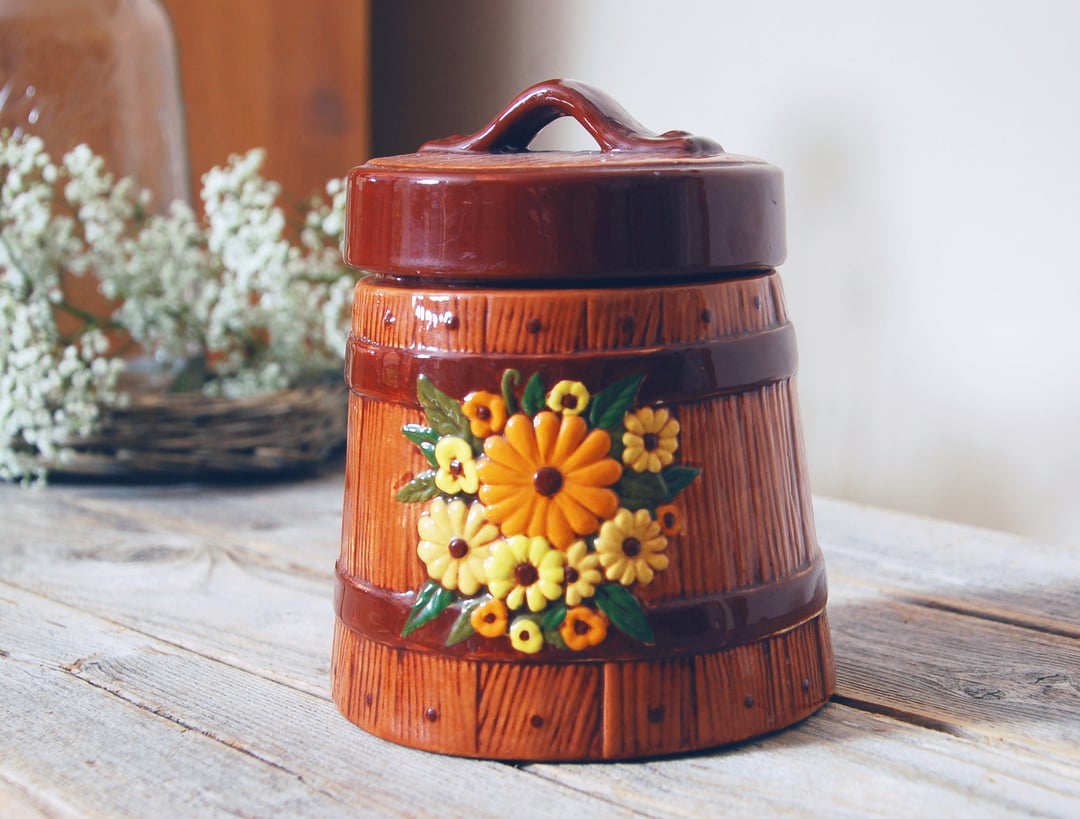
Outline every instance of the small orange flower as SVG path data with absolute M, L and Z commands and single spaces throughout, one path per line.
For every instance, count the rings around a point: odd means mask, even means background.
M 669 537 L 677 536 L 681 532 L 682 526 L 682 515 L 680 510 L 677 506 L 670 504 L 658 506 L 657 511 L 656 519 L 660 526 L 662 534 Z
M 606 638 L 608 623 L 606 616 L 601 612 L 596 611 L 584 606 L 579 606 L 570 609 L 559 627 L 559 632 L 568 648 L 578 651 L 600 644 Z
M 470 622 L 473 628 L 482 636 L 492 638 L 500 636 L 506 632 L 508 621 L 508 611 L 504 601 L 492 599 L 474 609 L 470 616 Z
M 473 435 L 480 438 L 501 432 L 507 420 L 507 409 L 504 399 L 499 395 L 484 391 L 476 391 L 468 394 L 465 398 L 462 409 L 464 413 L 470 422 L 470 429 Z

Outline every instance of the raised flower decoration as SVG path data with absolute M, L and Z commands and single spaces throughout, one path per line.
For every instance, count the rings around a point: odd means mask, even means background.
M 477 503 L 467 505 L 462 499 L 449 502 L 436 497 L 418 523 L 418 532 L 421 538 L 417 551 L 427 568 L 430 577 L 449 590 L 459 589 L 464 595 L 475 595 L 487 577 L 484 565 L 490 553 L 490 545 L 499 535 L 498 529 L 486 520 L 484 507 Z
M 669 566 L 668 539 L 681 533 L 681 516 L 674 500 L 701 470 L 675 463 L 680 427 L 667 407 L 635 406 L 644 375 L 627 376 L 594 393 L 583 382 L 561 379 L 549 391 L 536 373 L 517 395 L 520 373 L 506 370 L 499 394 L 476 389 L 458 402 L 421 375 L 416 390 L 428 423 L 405 425 L 402 434 L 422 451 L 430 466 L 398 490 L 398 501 L 428 504 L 419 520 L 417 553 L 427 569 L 429 580 L 420 588 L 402 631 L 404 637 L 455 607 L 457 614 L 445 643 L 450 646 L 475 636 L 505 640 L 518 652 L 585 651 L 604 643 L 610 626 L 643 643 L 654 643 L 652 628 L 632 588 L 645 586 Z
M 580 536 L 596 533 L 601 520 L 613 514 L 618 507 L 618 495 L 610 488 L 622 475 L 622 466 L 610 456 L 611 435 L 604 429 L 589 430 L 586 421 L 578 415 L 560 415 L 543 410 L 531 418 L 523 413 L 516 413 L 508 420 L 502 436 L 490 436 L 484 442 L 484 456 L 476 470 L 483 485 L 479 491 L 480 500 L 487 506 L 489 518 L 500 525 L 505 535 L 525 534 L 545 537 L 558 548 L 564 549 Z

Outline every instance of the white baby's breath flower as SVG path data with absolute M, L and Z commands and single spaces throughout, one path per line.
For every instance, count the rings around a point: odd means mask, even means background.
M 121 328 L 155 360 L 174 366 L 193 358 L 201 360 L 208 380 L 190 386 L 230 397 L 289 387 L 309 374 L 340 368 L 347 331 L 349 298 L 356 277 L 344 267 L 341 256 L 345 188 L 343 180 L 331 180 L 325 187 L 329 202 L 315 196 L 306 206 L 298 246 L 289 241 L 286 215 L 277 203 L 281 188 L 261 175 L 265 155 L 258 149 L 236 157 L 203 176 L 204 222 L 185 203 L 177 202 L 163 215 L 148 215 L 149 193 L 111 175 L 100 158 L 82 144 L 54 164 L 40 138 L 0 133 L 0 344 L 0 480 L 40 481 L 48 464 L 62 463 L 71 456 L 70 442 L 92 431 L 103 410 L 126 402 L 116 387 L 125 359 L 113 356 L 107 328 Z M 66 277 L 92 274 L 113 306 L 111 316 L 95 319 L 67 300 Z M 80 329 L 60 333 L 56 315 L 66 313 Z

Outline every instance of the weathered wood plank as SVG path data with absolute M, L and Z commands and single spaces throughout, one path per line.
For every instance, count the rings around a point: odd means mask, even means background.
M 970 613 L 987 618 L 1080 637 L 1080 550 L 1042 544 L 1014 535 L 820 498 L 814 500 L 819 538 L 833 584 L 850 579 L 871 584 L 893 598 Z
M 328 689 L 326 652 L 332 631 L 331 586 L 313 572 L 296 572 L 294 554 L 329 565 L 337 546 L 327 543 L 302 550 L 282 544 L 268 546 L 251 530 L 225 531 L 217 538 L 207 531 L 192 535 L 170 530 L 171 521 L 192 517 L 188 512 L 150 512 L 145 509 L 172 509 L 169 487 L 146 489 L 160 498 L 144 507 L 145 497 L 93 511 L 98 500 L 55 503 L 39 492 L 32 503 L 48 506 L 51 527 L 27 523 L 34 515 L 17 516 L 34 549 L 0 550 L 0 571 L 13 582 L 81 606 L 133 627 L 323 696 Z M 831 565 L 833 633 L 845 635 L 837 647 L 844 696 L 878 709 L 910 709 L 913 717 L 956 722 L 958 732 L 985 724 L 998 731 L 996 710 L 1008 711 L 1014 705 L 1039 712 L 1045 705 L 1047 725 L 1076 723 L 1075 674 L 1067 665 L 1077 662 L 1066 644 L 996 624 L 920 607 L 895 609 L 868 582 L 870 567 L 858 579 L 849 578 L 842 556 L 839 571 Z M 266 494 L 226 493 L 238 521 L 256 519 L 268 509 L 288 516 L 291 499 L 301 498 L 300 508 L 319 507 L 309 486 L 263 488 Z M 1016 719 L 1007 732 L 1054 743 L 1072 737 Z M 981 699 L 963 691 L 990 692 L 1010 691 L 1005 701 Z M 908 671 L 926 660 L 936 671 L 930 680 Z M 929 540 L 933 526 L 918 521 L 911 525 Z M 885 561 L 884 575 L 906 565 L 894 559 Z M 335 481 L 326 480 L 315 494 L 336 492 Z M 971 530 L 935 524 L 954 537 Z M 77 543 L 56 531 L 79 531 Z M 1029 679 L 1017 677 L 1024 662 Z M 154 595 L 133 593 L 139 589 L 155 589 Z M 1025 647 L 1045 653 L 1024 655 Z M 133 517 L 128 514 L 133 505 L 141 511 Z
M 974 742 L 839 705 L 832 704 L 792 729 L 711 754 L 616 765 L 531 765 L 529 770 L 556 783 L 629 804 L 648 815 L 665 816 L 955 816 L 1010 817 L 1021 815 L 1051 816 L 1072 819 L 1080 802 L 1080 782 L 1076 765 L 1010 745 L 987 741 Z
M 384 815 L 443 815 L 449 806 L 466 804 L 481 787 L 483 813 L 508 816 L 529 801 L 566 816 L 576 810 L 624 814 L 613 804 L 548 783 L 512 766 L 423 754 L 379 740 L 351 726 L 327 699 L 309 695 L 0 583 L 0 747 L 6 749 L 0 765 L 0 781 L 24 782 L 22 790 L 41 795 L 43 812 L 50 813 L 50 799 L 89 813 L 177 814 L 236 813 L 247 815 L 350 816 L 359 809 Z
M 298 570 L 287 549 L 265 548 L 265 542 L 226 532 L 190 532 L 166 520 L 125 516 L 124 511 L 93 510 L 65 501 L 70 490 L 55 497 L 48 493 L 20 493 L 14 508 L 5 510 L 6 542 L 0 541 L 0 576 L 12 584 L 82 608 L 135 629 L 322 696 L 328 691 L 329 649 L 333 628 L 331 569 L 337 544 L 324 544 L 326 573 Z
M 0 815 L 8 819 L 72 819 L 86 815 L 75 810 L 72 806 L 61 801 L 52 794 L 43 793 L 32 784 L 9 778 L 10 772 L 0 768 Z
M 146 813 L 146 805 L 168 807 L 162 802 L 119 803 L 90 801 L 112 796 L 95 771 L 99 767 L 150 780 L 163 758 L 188 789 L 214 771 L 184 770 L 194 753 L 231 772 L 233 790 L 268 785 L 218 752 L 180 746 L 175 729 L 207 739 L 247 760 L 257 761 L 343 803 L 391 814 L 417 813 L 425 808 L 440 813 L 451 804 L 483 814 L 548 815 L 567 797 L 566 811 L 588 809 L 590 793 L 607 803 L 593 806 L 607 816 L 616 804 L 651 815 L 709 815 L 719 810 L 777 814 L 829 813 L 905 815 L 933 809 L 997 816 L 1020 813 L 1066 816 L 1080 798 L 1077 769 L 1048 754 L 1026 752 L 1010 743 L 964 739 L 835 705 L 793 729 L 725 751 L 640 764 L 509 767 L 414 752 L 369 737 L 342 720 L 331 704 L 9 587 L 3 590 L 3 668 L 22 667 L 61 674 L 75 692 L 31 684 L 18 691 L 26 724 L 21 741 L 12 741 L 10 720 L 0 722 L 2 747 L 19 749 L 19 776 L 32 766 L 33 786 L 54 795 L 59 788 L 71 804 L 108 813 Z M 344 812 L 303 791 L 289 804 L 276 789 L 271 814 L 291 807 L 304 814 Z M 243 807 L 236 793 L 230 803 L 186 803 L 183 812 Z M 41 734 L 42 721 L 31 714 L 60 710 L 56 733 Z M 94 728 L 71 747 L 65 734 L 89 719 Z M 120 751 L 141 743 L 159 747 L 135 758 Z M 47 747 L 25 763 L 27 737 Z M 0 777 L 8 774 L 13 764 L 5 756 Z M 78 765 L 91 757 L 98 763 L 91 769 Z M 147 720 L 166 728 L 139 727 Z
M 1080 770 L 1080 639 L 1059 636 L 961 614 L 888 600 L 856 588 L 838 585 L 829 606 L 832 636 L 837 658 L 838 696 L 844 701 L 961 736 L 1007 741 L 1074 760 Z
M 108 751 L 107 776 L 152 776 L 165 757 L 114 750 L 110 721 L 173 750 L 195 777 L 202 769 L 186 755 L 202 753 L 202 744 L 174 738 L 180 716 L 210 744 L 268 766 L 257 757 L 313 766 L 328 761 L 293 737 L 319 735 L 350 749 L 383 780 L 394 778 L 410 793 L 429 782 L 463 781 L 464 805 L 487 804 L 487 763 L 433 757 L 379 742 L 347 724 L 329 702 L 328 655 L 333 626 L 331 574 L 340 532 L 341 479 L 330 474 L 307 483 L 213 488 L 66 486 L 33 493 L 0 486 L 0 579 L 0 648 L 1 702 L 49 702 L 36 713 L 0 725 L 0 748 L 22 747 L 28 738 L 47 747 L 34 752 L 42 767 L 0 755 L 0 816 L 124 813 L 70 798 L 45 772 L 61 777 L 63 760 L 88 777 L 79 753 L 100 746 Z M 756 813 L 946 813 L 1075 815 L 1080 804 L 1080 687 L 1076 669 L 1080 667 L 1080 556 L 1010 536 L 818 500 L 818 526 L 830 573 L 830 610 L 843 701 L 787 732 L 713 754 L 627 765 L 528 766 L 523 773 L 605 799 L 600 812 L 611 812 L 613 803 L 650 814 Z M 58 608 L 20 632 L 35 645 L 61 626 L 79 643 L 52 656 L 41 646 L 17 657 L 8 638 L 12 599 Z M 331 794 L 358 780 L 356 759 L 326 773 Z M 272 812 L 299 793 L 307 810 L 306 791 L 290 784 Z M 91 794 L 113 794 L 118 788 L 109 778 L 91 785 Z M 85 723 L 85 732 L 72 743 L 60 739 Z
M 0 662 L 0 736 L 5 750 L 0 772 L 6 778 L 18 777 L 37 793 L 60 794 L 62 800 L 90 816 L 206 813 L 211 815 L 298 812 L 303 806 L 326 815 L 348 816 L 348 806 L 304 784 L 295 772 L 270 765 L 247 754 L 240 753 L 177 720 L 155 715 L 148 709 L 111 695 L 64 669 L 9 657 Z

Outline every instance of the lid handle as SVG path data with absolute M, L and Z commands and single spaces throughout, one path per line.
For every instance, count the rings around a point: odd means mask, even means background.
M 637 122 L 617 101 L 599 89 L 573 80 L 553 79 L 530 87 L 517 96 L 484 128 L 469 136 L 456 136 L 424 143 L 419 151 L 464 151 L 502 153 L 526 151 L 530 143 L 545 126 L 560 117 L 571 116 L 596 140 L 602 152 L 656 152 L 707 155 L 723 153 L 722 147 L 712 139 L 692 135 L 684 131 L 670 131 L 658 135 Z

